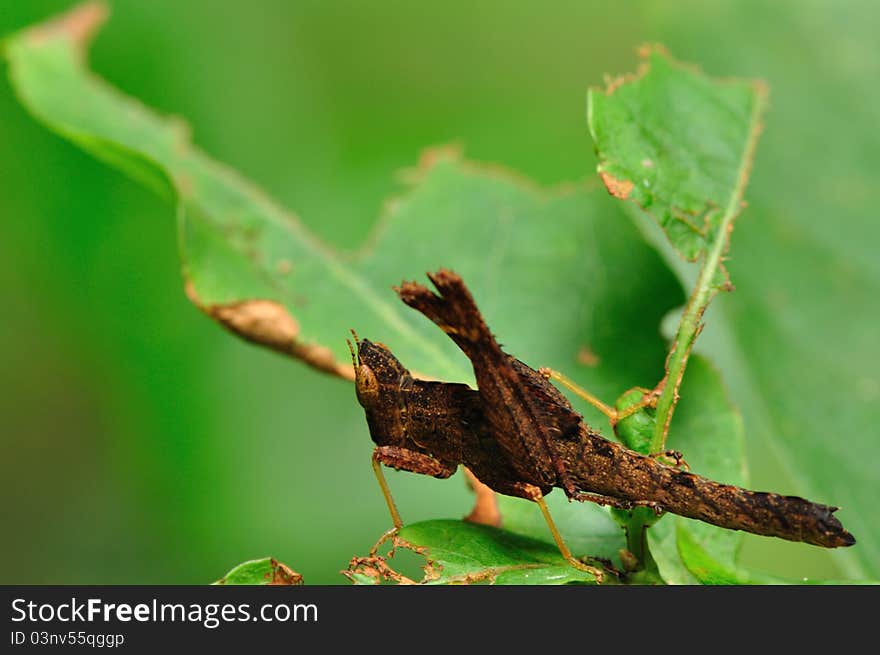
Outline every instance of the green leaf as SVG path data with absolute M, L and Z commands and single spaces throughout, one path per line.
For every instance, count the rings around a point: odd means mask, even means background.
M 733 584 L 740 585 L 788 585 L 792 584 L 815 585 L 865 584 L 872 585 L 880 584 L 880 582 L 869 580 L 820 580 L 808 578 L 792 579 L 750 571 L 731 562 L 723 563 L 706 551 L 706 544 L 699 543 L 692 534 L 679 525 L 676 537 L 679 554 L 689 570 L 695 572 L 697 576 L 704 584 L 727 585 Z
M 564 559 L 554 545 L 487 526 L 452 520 L 433 520 L 402 527 L 394 547 L 394 553 L 385 561 L 392 562 L 397 550 L 403 548 L 416 551 L 426 558 L 425 575 L 421 582 L 427 584 L 470 584 L 477 583 L 531 585 L 582 583 L 595 583 L 593 575 L 575 568 Z M 358 582 L 375 581 L 357 570 L 351 572 Z M 358 562 L 360 567 L 378 564 L 369 560 Z
M 669 585 L 692 585 L 701 584 L 700 579 L 693 575 L 681 557 L 676 538 L 676 530 L 670 516 L 654 526 L 648 531 L 648 540 L 649 548 L 661 578 Z
M 761 584 L 757 581 L 761 576 L 740 571 L 731 559 L 722 562 L 716 557 L 710 557 L 707 552 L 707 544 L 702 543 L 698 536 L 686 530 L 680 523 L 674 533 L 679 554 L 687 569 L 703 584 L 720 585 L 743 584 Z
M 282 563 L 269 557 L 244 562 L 231 569 L 227 574 L 213 584 L 218 585 L 299 585 L 303 584 L 302 576 L 297 573 Z
M 590 91 L 588 99 L 589 125 L 600 160 L 598 170 L 610 193 L 620 198 L 630 198 L 654 216 L 677 251 L 690 261 L 709 250 L 721 231 L 725 232 L 739 209 L 752 160 L 766 94 L 764 86 L 759 82 L 733 80 L 720 82 L 674 62 L 659 49 L 650 49 L 643 53 L 647 60 L 638 78 L 615 80 L 605 92 Z

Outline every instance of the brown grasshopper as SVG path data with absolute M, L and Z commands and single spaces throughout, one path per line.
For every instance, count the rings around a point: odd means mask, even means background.
M 440 294 L 411 281 L 396 289 L 401 299 L 440 326 L 471 360 L 477 382 L 477 392 L 464 385 L 415 380 L 385 347 L 359 340 L 356 383 L 359 402 L 364 406 L 373 440 L 378 444 L 373 462 L 397 528 L 401 523 L 378 464 L 447 478 L 458 464 L 466 464 L 481 481 L 499 493 L 527 498 L 539 503 L 562 554 L 576 565 L 554 525 L 542 497 L 556 486 L 562 488 L 570 499 L 595 502 L 626 509 L 641 505 L 729 528 L 827 547 L 850 546 L 856 541 L 832 514 L 838 509 L 796 497 L 748 490 L 716 482 L 640 454 L 608 440 L 591 429 L 560 392 L 548 382 L 545 375 L 503 352 L 485 323 L 471 295 L 459 276 L 447 270 L 428 275 Z

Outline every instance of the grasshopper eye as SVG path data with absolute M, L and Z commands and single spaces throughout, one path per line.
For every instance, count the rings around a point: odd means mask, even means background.
M 379 392 L 379 383 L 371 368 L 364 364 L 362 364 L 356 368 L 356 393 L 359 403 L 366 408 L 372 406 L 378 398 Z

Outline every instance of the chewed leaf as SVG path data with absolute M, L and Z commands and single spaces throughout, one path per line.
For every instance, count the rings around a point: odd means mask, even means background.
M 219 585 L 303 585 L 303 577 L 284 564 L 272 558 L 263 558 L 247 561 L 231 569 L 224 577 L 212 584 Z
M 610 194 L 618 198 L 631 199 L 654 216 L 677 251 L 689 260 L 695 260 L 707 250 L 729 223 L 724 217 L 738 213 L 750 170 L 766 94 L 763 83 L 747 80 L 717 80 L 674 62 L 659 49 L 645 49 L 643 69 L 636 77 L 614 81 L 604 92 L 594 90 L 589 93 L 589 125 L 600 160 L 598 171 Z
M 475 166 L 447 150 L 431 150 L 411 177 L 414 187 L 392 203 L 368 246 L 354 256 L 339 253 L 316 238 L 298 218 L 269 199 L 256 186 L 197 149 L 180 119 L 165 117 L 109 86 L 86 67 L 84 34 L 92 32 L 104 14 L 87 4 L 57 20 L 10 37 L 5 52 L 14 89 L 26 108 L 57 133 L 177 203 L 181 245 L 188 295 L 207 315 L 242 338 L 302 360 L 323 371 L 350 378 L 352 371 L 345 340 L 350 329 L 388 344 L 409 369 L 440 379 L 469 380 L 470 368 L 451 342 L 439 338 L 431 326 L 398 301 L 389 287 L 442 266 L 453 269 L 467 279 L 498 336 L 524 360 L 569 371 L 579 383 L 613 397 L 636 380 L 654 382 L 665 349 L 655 330 L 662 316 L 681 301 L 681 290 L 673 275 L 612 200 L 590 183 L 547 191 L 493 167 Z M 578 364 L 578 354 L 588 347 L 601 364 L 588 367 Z M 629 301 L 634 297 L 644 298 L 637 308 Z
M 432 520 L 403 527 L 394 542 L 390 555 L 378 554 L 372 557 L 354 559 L 346 575 L 356 584 L 384 582 L 434 584 L 462 584 L 539 585 L 578 583 L 595 584 L 595 579 L 590 573 L 579 570 L 566 561 L 554 545 L 488 526 L 453 520 Z M 394 570 L 393 559 L 399 548 L 413 550 L 425 558 L 424 576 L 419 582 L 406 577 Z M 607 580 L 614 576 L 610 573 L 605 576 Z

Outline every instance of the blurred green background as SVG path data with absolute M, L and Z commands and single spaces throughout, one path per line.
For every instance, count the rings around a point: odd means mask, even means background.
M 371 442 L 350 385 L 236 340 L 199 313 L 182 294 L 173 211 L 157 197 L 43 129 L 16 103 L 4 74 L 0 87 L 0 292 L 3 297 L 0 348 L 0 498 L 5 538 L 0 543 L 0 580 L 4 583 L 199 583 L 214 580 L 241 560 L 272 554 L 303 574 L 307 583 L 344 583 L 338 572 L 354 554 L 363 554 L 390 522 L 369 465 Z M 411 3 L 119 0 L 91 52 L 92 67 L 108 80 L 157 109 L 186 117 L 201 148 L 258 182 L 326 241 L 351 250 L 364 239 L 388 196 L 400 188 L 394 173 L 414 162 L 424 146 L 455 141 L 474 159 L 502 163 L 547 184 L 592 176 L 596 164 L 585 120 L 585 91 L 608 74 L 635 70 L 637 45 L 655 40 L 714 75 L 763 76 L 771 86 L 771 107 L 756 166 L 754 194 L 779 201 L 822 183 L 822 168 L 877 168 L 876 140 L 854 132 L 877 108 L 877 6 L 867 2 L 475 2 Z M 390 479 L 406 520 L 464 515 L 471 500 L 459 475 L 451 483 L 393 472 Z M 819 211 L 804 225 L 815 237 L 846 245 L 856 262 L 877 274 L 876 241 L 861 239 L 856 229 L 872 212 L 864 188 L 834 188 L 848 209 L 831 220 Z M 749 536 L 744 549 L 745 564 L 785 576 L 840 577 L 839 565 L 822 550 Z M 753 487 L 795 492 L 767 445 L 745 415 Z M 6 1 L 0 9 L 0 35 L 70 7 L 65 0 Z M 747 211 L 733 240 L 734 259 L 739 232 L 758 234 Z

